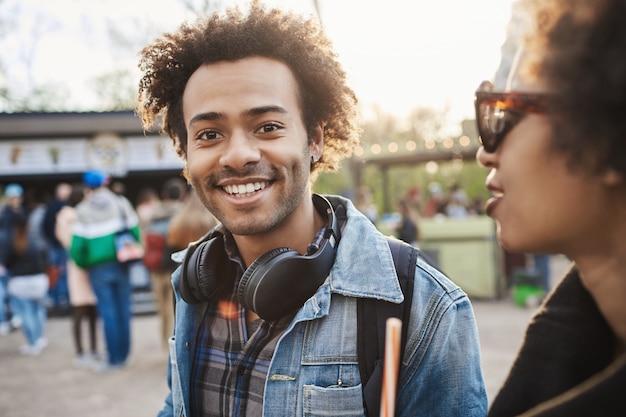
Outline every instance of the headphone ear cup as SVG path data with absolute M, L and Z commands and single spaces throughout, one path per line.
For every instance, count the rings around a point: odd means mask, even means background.
M 194 266 L 197 264 L 198 253 L 197 246 L 192 244 L 188 248 L 184 259 L 179 286 L 180 294 L 184 301 L 190 304 L 196 304 L 201 302 L 197 284 L 197 274 Z
M 260 280 L 264 275 L 263 273 L 255 273 L 261 269 L 265 269 L 270 262 L 275 258 L 285 253 L 292 252 L 296 255 L 299 255 L 297 251 L 284 247 L 276 248 L 264 254 L 253 262 L 246 270 L 239 282 L 237 289 L 237 298 L 240 304 L 246 308 L 256 312 L 254 306 L 254 296 Z
M 204 247 L 199 256 L 199 261 L 197 265 L 198 279 L 198 287 L 202 296 L 203 300 L 207 301 L 211 299 L 216 299 L 221 289 L 224 285 L 224 282 L 231 279 L 222 274 L 225 268 L 226 257 L 222 237 L 217 237 L 215 241 L 211 240 Z
M 180 284 L 180 290 L 182 298 L 189 303 L 195 303 L 206 302 L 212 299 L 216 299 L 228 289 L 227 283 L 232 282 L 232 274 L 228 274 L 228 260 L 225 254 L 223 243 L 223 238 L 220 234 L 210 239 L 199 244 L 192 253 L 188 254 L 183 271 Z

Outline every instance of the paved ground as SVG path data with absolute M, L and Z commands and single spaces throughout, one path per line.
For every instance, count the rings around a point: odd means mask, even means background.
M 167 389 L 165 380 L 166 370 L 166 355 L 158 340 L 158 321 L 155 315 L 140 315 L 133 318 L 132 337 L 132 358 L 129 367 L 115 372 L 99 374 L 87 370 L 75 368 L 72 364 L 72 343 L 69 317 L 49 318 L 47 332 L 50 343 L 48 347 L 39 357 L 24 357 L 17 352 L 24 341 L 20 331 L 0 338 L 0 416 L 5 417 L 153 417 L 160 408 Z M 532 309 L 516 307 L 509 298 L 495 301 L 473 301 L 481 340 L 482 357 L 487 391 L 491 400 L 505 377 L 522 339 L 525 327 L 532 314 Z M 559 276 L 567 263 L 559 257 L 552 261 L 553 276 Z M 104 343 L 101 336 L 99 342 Z

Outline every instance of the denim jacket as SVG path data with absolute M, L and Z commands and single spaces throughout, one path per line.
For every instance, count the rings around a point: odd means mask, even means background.
M 299 310 L 277 344 L 265 384 L 263 417 L 308 416 L 364 416 L 363 401 L 357 356 L 356 329 L 356 297 L 373 297 L 399 303 L 403 298 L 386 238 L 348 200 L 338 197 L 328 197 L 333 204 L 342 203 L 347 209 L 347 221 L 343 230 L 334 265 L 325 282 Z M 417 265 L 409 329 L 397 390 L 396 416 L 470 417 L 487 415 L 487 400 L 480 363 L 479 341 L 473 311 L 467 295 L 446 277 L 420 259 Z M 168 374 L 170 392 L 159 416 L 189 416 L 190 375 L 196 332 L 206 304 L 189 305 L 183 301 L 178 290 L 180 275 L 180 268 L 172 274 L 176 300 L 176 319 L 174 335 L 169 341 L 170 359 Z

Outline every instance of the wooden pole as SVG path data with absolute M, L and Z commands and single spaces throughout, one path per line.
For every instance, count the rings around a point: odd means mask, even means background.
M 399 365 L 400 361 L 400 348 L 402 321 L 397 318 L 389 318 L 386 322 L 385 347 L 381 402 L 380 417 L 393 417 L 395 412 L 395 405 Z

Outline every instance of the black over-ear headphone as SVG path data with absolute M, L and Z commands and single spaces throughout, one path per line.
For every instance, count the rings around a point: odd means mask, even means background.
M 313 193 L 314 205 L 320 214 L 324 214 L 327 221 L 324 232 L 309 245 L 308 255 L 302 255 L 290 248 L 284 247 L 273 249 L 255 260 L 244 273 L 237 286 L 236 293 L 239 303 L 251 310 L 265 320 L 275 320 L 293 312 L 304 304 L 324 282 L 332 267 L 340 237 L 339 226 L 331 203 L 326 198 Z M 200 240 L 190 245 L 184 259 L 180 287 L 181 296 L 188 303 L 192 304 L 209 301 L 227 293 L 233 288 L 233 263 L 229 261 L 225 252 L 222 233 L 214 229 Z

